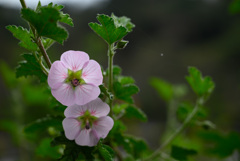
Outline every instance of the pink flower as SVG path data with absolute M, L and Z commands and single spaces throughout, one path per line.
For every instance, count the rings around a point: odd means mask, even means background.
M 86 104 L 81 106 L 79 105 L 74 105 L 69 107 L 65 110 L 64 114 L 66 117 L 63 121 L 63 127 L 65 132 L 65 136 L 70 140 L 75 140 L 76 144 L 83 146 L 96 146 L 100 138 L 105 138 L 109 132 L 112 128 L 114 123 L 111 117 L 107 116 L 110 110 L 109 106 L 105 103 L 99 98 L 96 99 Z
M 48 79 L 48 83 L 51 89 L 52 94 L 58 101 L 64 105 L 69 106 L 76 104 L 81 105 L 85 104 L 95 99 L 99 96 L 100 92 L 99 85 L 102 84 L 103 78 L 100 66 L 97 62 L 93 60 L 89 60 L 89 57 L 87 53 L 80 51 L 74 51 L 70 50 L 65 52 L 61 55 L 60 61 L 55 61 L 52 65 L 49 72 Z

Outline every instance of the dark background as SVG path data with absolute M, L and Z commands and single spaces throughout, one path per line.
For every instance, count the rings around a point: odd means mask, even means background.
M 240 80 L 240 15 L 229 13 L 229 1 L 225 0 L 220 1 L 216 0 L 140 0 L 136 1 L 122 0 L 111 0 L 102 2 L 89 8 L 81 9 L 74 8 L 70 5 L 65 5 L 64 12 L 69 14 L 73 18 L 74 28 L 65 26 L 69 32 L 69 37 L 63 46 L 59 44 L 55 44 L 47 51 L 52 61 L 59 59 L 61 54 L 67 50 L 82 50 L 89 54 L 91 59 L 95 59 L 105 68 L 107 68 L 107 45 L 89 28 L 88 23 L 97 21 L 96 18 L 97 13 L 112 14 L 130 17 L 136 26 L 130 34 L 125 39 L 130 42 L 124 50 L 119 50 L 114 59 L 114 64 L 121 66 L 125 75 L 131 76 L 136 80 L 136 84 L 140 87 L 140 93 L 135 96 L 135 102 L 148 116 L 148 122 L 134 124 L 134 128 L 130 128 L 129 132 L 146 139 L 149 144 L 155 149 L 158 145 L 158 139 L 165 127 L 166 113 L 166 106 L 163 100 L 161 100 L 154 89 L 150 86 L 149 81 L 151 77 L 159 77 L 173 84 L 186 84 L 185 78 L 188 66 L 194 66 L 201 70 L 204 76 L 209 75 L 212 77 L 216 85 L 214 92 L 206 106 L 209 113 L 208 118 L 220 128 L 226 131 L 234 130 L 239 132 L 240 128 L 239 120 L 240 104 L 239 98 L 240 94 L 239 84 Z M 20 9 L 5 8 L 0 5 L 0 40 L 1 48 L 0 59 L 8 64 L 12 70 L 17 66 L 17 62 L 21 59 L 20 54 L 27 51 L 17 45 L 18 41 L 14 38 L 10 32 L 5 29 L 6 25 L 19 25 L 27 27 L 26 23 L 20 16 Z M 5 119 L 11 117 L 11 113 L 7 111 L 11 103 L 9 89 L 1 78 L 0 80 L 0 101 L 1 105 L 0 110 L 0 118 Z M 2 150 L 7 143 L 12 144 L 7 133 L 0 132 L 1 141 L 7 138 L 1 148 Z M 194 99 L 194 94 L 190 90 L 189 97 Z

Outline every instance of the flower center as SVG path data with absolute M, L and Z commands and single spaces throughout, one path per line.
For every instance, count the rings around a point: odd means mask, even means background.
M 97 117 L 91 115 L 91 114 L 87 109 L 84 114 L 81 116 L 77 118 L 81 123 L 81 128 L 84 129 L 84 128 L 88 130 L 89 129 L 90 129 L 95 121 L 96 121 Z
M 79 85 L 80 85 L 80 83 L 78 79 L 73 79 L 71 82 L 71 84 L 75 87 Z
M 67 83 L 72 83 L 70 84 L 74 87 L 76 87 L 82 84 L 85 84 L 85 81 L 81 78 L 82 74 L 82 70 L 74 71 L 73 71 L 69 69 L 68 70 L 68 76 L 65 81 Z

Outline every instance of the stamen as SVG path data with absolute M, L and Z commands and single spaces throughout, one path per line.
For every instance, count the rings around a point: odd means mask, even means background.
M 80 83 L 78 79 L 73 79 L 71 82 L 71 84 L 75 87 L 79 85 L 80 85 Z

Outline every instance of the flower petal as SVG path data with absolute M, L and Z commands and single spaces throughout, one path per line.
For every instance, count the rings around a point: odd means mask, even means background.
M 112 128 L 114 123 L 112 118 L 108 116 L 103 116 L 105 117 L 101 117 L 94 122 L 92 128 L 92 129 L 96 131 L 98 137 L 101 138 L 105 138 L 108 134 L 109 132 Z
M 64 110 L 64 114 L 66 117 L 75 118 L 76 118 L 83 115 L 85 113 L 86 109 L 86 106 L 85 108 L 83 104 L 83 106 L 77 105 L 76 104 L 68 107 L 67 107 L 65 111 Z
M 82 77 L 86 83 L 90 83 L 96 86 L 100 86 L 98 85 L 102 84 L 103 78 L 101 68 L 99 64 L 94 60 L 89 60 L 89 62 L 84 65 L 82 73 Z
M 70 106 L 74 104 L 75 104 L 75 96 L 73 88 L 70 84 L 63 83 L 65 84 L 62 84 L 59 88 L 53 89 L 51 91 L 53 96 L 61 103 L 66 106 Z
M 87 129 L 82 129 L 78 136 L 77 136 L 75 140 L 76 144 L 83 146 L 93 146 L 97 145 L 97 144 L 99 140 L 99 138 L 95 136 L 94 131 L 92 129 L 86 130 Z
M 66 79 L 68 75 L 67 71 L 68 72 L 67 68 L 62 64 L 63 63 L 59 61 L 55 61 L 52 65 L 49 72 L 48 77 L 48 83 L 50 87 L 56 89 L 54 88 L 58 88 L 63 82 L 64 84 L 65 79 Z
M 75 119 L 67 118 L 65 118 L 62 123 L 64 129 L 65 135 L 69 140 L 74 140 L 77 136 L 81 130 L 81 123 Z
M 87 104 L 86 103 L 87 108 L 91 114 L 92 115 L 98 117 L 106 116 L 109 113 L 110 109 L 109 105 L 101 100 L 100 98 L 96 98 L 96 99 L 92 101 Z
M 79 105 L 83 105 L 95 99 L 99 96 L 100 92 L 100 91 L 99 87 L 89 84 L 82 84 L 84 85 L 77 86 L 75 89 L 75 94 L 76 98 L 75 103 Z
M 87 53 L 80 51 L 76 51 L 70 50 L 65 52 L 61 55 L 60 61 L 61 60 L 63 62 L 67 69 L 69 69 L 73 71 L 77 71 L 82 69 L 84 64 L 88 61 L 89 61 L 89 57 Z

